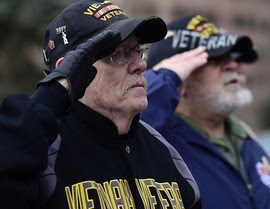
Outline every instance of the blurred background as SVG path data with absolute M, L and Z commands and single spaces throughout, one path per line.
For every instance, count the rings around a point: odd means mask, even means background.
M 207 16 L 209 20 L 211 20 L 219 24 L 230 32 L 238 34 L 248 34 L 253 40 L 260 54 L 260 58 L 258 62 L 249 66 L 246 66 L 248 74 L 248 84 L 254 94 L 254 102 L 236 113 L 242 119 L 263 139 L 269 139 L 269 151 L 270 149 L 270 73 L 269 67 L 270 63 L 270 0 L 228 0 L 224 1 L 216 0 L 140 0 L 133 1 L 123 0 L 111 0 L 116 4 L 122 8 L 130 17 L 138 17 L 154 15 L 158 15 L 168 22 L 177 17 L 185 15 L 200 14 Z M 42 72 L 46 67 L 43 62 L 42 51 L 43 34 L 49 22 L 65 7 L 77 0 L 23 0 L 19 1 L 15 0 L 0 0 L 0 39 L 1 43 L 0 50 L 0 102 L 8 94 L 18 92 L 23 92 L 30 95 L 38 82 L 43 76 Z

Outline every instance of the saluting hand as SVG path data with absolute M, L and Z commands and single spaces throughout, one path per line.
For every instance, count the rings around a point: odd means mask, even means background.
M 169 58 L 163 60 L 152 68 L 155 70 L 157 70 L 161 68 L 165 68 L 173 71 L 180 77 L 182 81 L 186 80 L 192 72 L 207 63 L 208 55 L 206 51 L 205 53 L 205 48 L 201 47 L 192 50 L 177 54 Z
M 69 90 L 69 95 L 72 102 L 80 98 L 84 95 L 85 90 L 95 77 L 96 73 L 96 70 L 94 66 L 92 66 L 95 61 L 102 58 L 107 56 L 114 51 L 116 46 L 120 43 L 121 37 L 120 33 L 116 31 L 104 31 L 96 36 L 89 39 L 83 43 L 82 43 L 74 50 L 67 53 L 64 58 L 61 64 L 56 68 L 46 77 L 40 81 L 38 85 L 43 85 L 54 80 L 58 80 L 65 88 Z

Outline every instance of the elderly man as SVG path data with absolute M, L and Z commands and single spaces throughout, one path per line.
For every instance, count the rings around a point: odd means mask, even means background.
M 10 96 L 3 101 L 0 111 L 0 142 L 1 146 L 0 177 L 0 208 L 14 208 L 83 209 L 90 208 L 164 208 L 195 209 L 200 208 L 200 196 L 197 185 L 179 154 L 156 132 L 148 125 L 139 121 L 139 113 L 147 107 L 146 86 L 143 74 L 147 66 L 143 58 L 145 50 L 142 44 L 154 42 L 163 38 L 167 31 L 164 21 L 156 16 L 143 19 L 131 19 L 117 6 L 108 1 L 82 0 L 65 9 L 48 27 L 45 35 L 43 51 L 45 62 L 49 66 L 48 76 L 39 82 L 38 88 L 30 99 L 20 94 Z
M 246 36 L 241 36 L 225 33 L 224 30 L 200 15 L 196 15 L 177 19 L 168 24 L 168 33 L 165 39 L 152 45 L 150 50 L 148 64 L 155 69 L 146 71 L 145 76 L 148 82 L 148 91 L 149 107 L 142 113 L 142 118 L 160 132 L 177 150 L 181 155 L 194 176 L 201 192 L 203 208 L 212 209 L 263 209 L 270 208 L 270 169 L 268 156 L 257 143 L 251 130 L 241 121 L 232 115 L 234 111 L 251 102 L 252 94 L 246 86 L 246 77 L 242 63 L 254 62 L 257 58 L 257 54 L 254 49 L 250 38 Z

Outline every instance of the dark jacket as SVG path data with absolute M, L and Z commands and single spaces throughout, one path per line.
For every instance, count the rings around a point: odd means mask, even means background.
M 158 130 L 170 144 L 173 145 L 183 158 L 199 186 L 203 208 L 208 209 L 270 209 L 270 165 L 266 163 L 270 161 L 268 157 L 258 143 L 249 136 L 245 139 L 239 154 L 243 173 L 238 172 L 229 162 L 220 150 L 201 134 L 188 125 L 181 117 L 177 116 L 174 112 L 179 100 L 179 93 L 177 89 L 181 85 L 181 81 L 177 75 L 170 70 L 162 69 L 156 72 L 149 70 L 144 74 L 148 82 L 148 95 L 149 103 L 148 107 L 142 114 L 142 119 Z
M 94 208 L 115 208 L 119 207 L 128 208 L 148 208 L 152 207 L 161 208 L 166 206 L 180 208 L 184 205 L 186 209 L 193 208 L 201 208 L 198 188 L 186 166 L 177 152 L 156 132 L 146 124 L 139 122 L 139 115 L 134 118 L 129 132 L 124 135 L 119 135 L 113 122 L 79 102 L 75 102 L 69 112 L 58 121 L 57 115 L 64 111 L 60 109 L 66 101 L 63 95 L 67 96 L 63 89 L 57 83 L 49 89 L 39 89 L 32 99 L 22 95 L 14 95 L 5 99 L 0 110 L 0 139 L 1 147 L 4 152 L 0 152 L 1 163 L 0 168 L 0 208 L 46 208 L 50 209 L 57 208 L 65 209 Z M 60 106 L 57 101 L 63 102 Z M 10 201 L 13 197 L 15 201 Z

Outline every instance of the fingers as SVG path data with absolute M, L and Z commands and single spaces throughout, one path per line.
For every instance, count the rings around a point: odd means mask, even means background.
M 92 58 L 91 60 L 93 60 L 92 63 L 96 60 L 100 59 L 112 53 L 115 48 L 121 41 L 121 36 L 120 32 L 116 31 L 109 30 L 105 31 L 104 31 L 82 43 L 77 47 L 75 51 L 78 56 L 85 55 Z
M 116 31 L 108 30 L 109 31 L 105 31 L 92 38 L 88 40 L 89 42 L 89 46 L 87 47 L 93 47 L 93 51 L 96 56 L 96 58 L 97 60 L 107 56 L 112 53 L 119 44 L 120 44 L 121 40 L 121 36 L 120 32 Z
M 204 51 L 204 49 L 200 47 L 200 48 L 195 49 L 194 51 L 192 50 L 190 54 L 185 57 L 185 61 L 188 62 L 189 62 L 190 66 L 189 64 L 190 68 L 191 68 L 195 70 L 203 65 L 207 63 L 208 58 L 208 54 Z
M 205 48 L 203 47 L 200 47 L 193 49 L 180 54 L 176 54 L 178 55 L 177 58 L 178 59 L 180 60 L 191 59 L 195 57 L 206 58 L 208 58 L 208 54 L 205 52 Z
M 154 67 L 155 70 L 162 68 L 166 68 L 173 71 L 183 80 L 184 80 L 195 70 L 207 63 L 208 55 L 205 51 L 205 48 L 201 47 L 197 48 L 183 53 L 177 54 L 167 59 L 165 59 Z
M 121 40 L 121 35 L 119 31 L 115 31 L 109 30 L 108 31 L 104 31 L 93 38 L 93 46 L 94 44 L 100 51 L 106 50 L 112 47 L 115 47 L 120 44 Z

